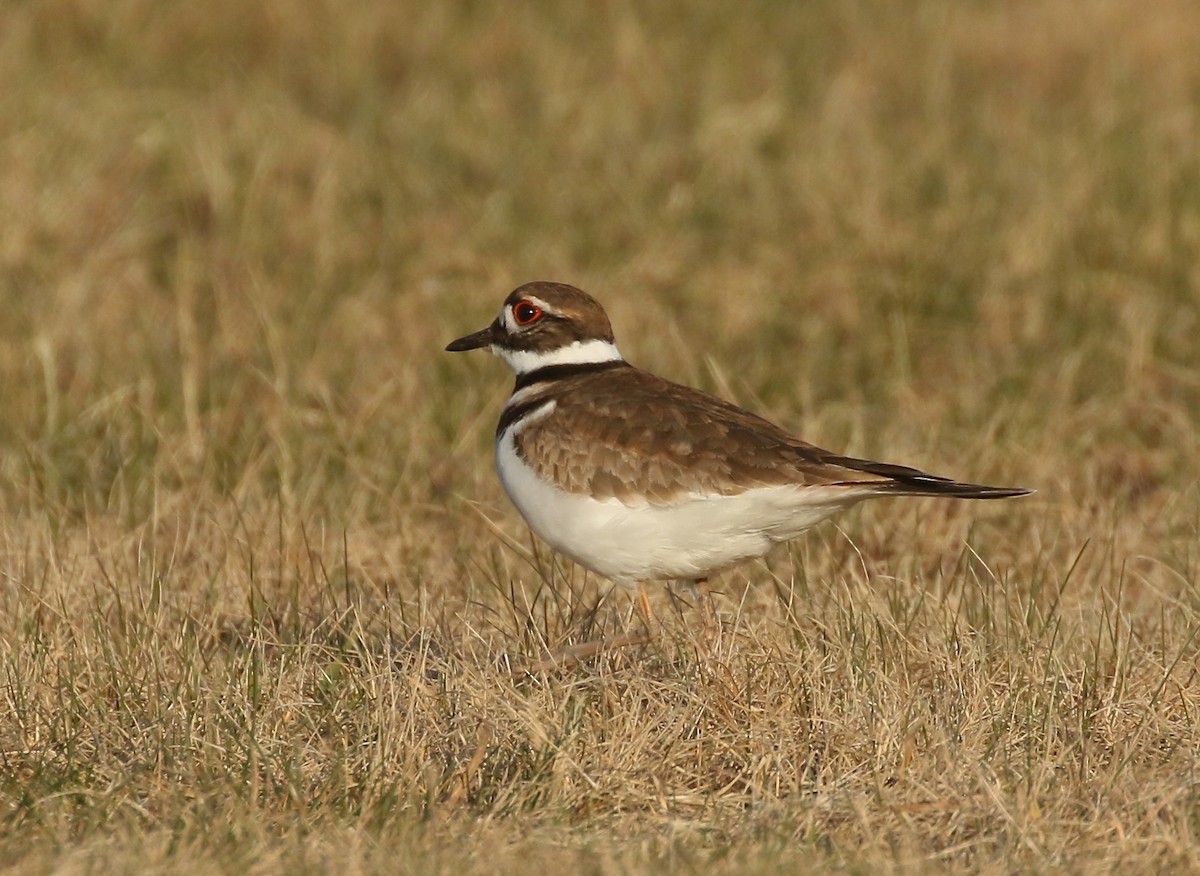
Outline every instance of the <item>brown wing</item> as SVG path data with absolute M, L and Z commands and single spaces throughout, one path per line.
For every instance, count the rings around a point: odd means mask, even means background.
M 643 492 L 652 504 L 667 504 L 691 493 L 730 495 L 755 487 L 786 484 L 878 484 L 885 489 L 899 472 L 922 473 L 901 467 L 879 466 L 883 470 L 857 469 L 845 465 L 859 461 L 833 455 L 792 437 L 771 422 L 706 393 L 669 382 L 631 366 L 594 375 L 582 375 L 554 383 L 552 392 L 557 403 L 553 415 L 525 427 L 517 436 L 518 452 L 545 477 L 555 479 L 569 490 L 636 504 Z

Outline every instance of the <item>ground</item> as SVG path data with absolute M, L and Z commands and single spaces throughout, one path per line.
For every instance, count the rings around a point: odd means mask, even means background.
M 10 872 L 363 873 L 692 872 L 1168 872 L 1200 869 L 1200 643 L 1200 7 L 1185 0 L 1081 2 L 445 4 L 27 0 L 0 9 L 0 748 L 0 864 Z M 491 431 L 512 379 L 494 358 L 443 354 L 447 341 L 489 322 L 511 287 L 535 278 L 572 282 L 600 297 L 632 362 L 751 406 L 818 445 L 964 479 L 1037 488 L 1032 498 L 990 503 L 903 499 L 870 503 L 713 582 L 720 625 L 706 630 L 688 589 L 653 591 L 664 640 L 568 670 L 513 676 L 509 662 L 637 621 L 626 596 L 548 553 L 506 502 L 491 466 Z

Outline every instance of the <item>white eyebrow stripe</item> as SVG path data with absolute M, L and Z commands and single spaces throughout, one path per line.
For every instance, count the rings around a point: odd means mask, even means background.
M 560 312 L 542 299 L 529 295 L 523 299 L 533 304 L 546 313 L 556 316 L 561 316 Z
M 522 328 L 516 324 L 513 314 L 513 304 L 505 304 L 499 317 L 508 334 L 515 334 Z M 560 312 L 543 300 L 535 296 L 525 296 L 520 300 L 528 302 L 536 306 L 544 312 L 552 316 L 561 316 Z

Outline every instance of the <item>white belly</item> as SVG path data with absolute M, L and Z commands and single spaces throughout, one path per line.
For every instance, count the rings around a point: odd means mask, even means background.
M 807 487 L 789 486 L 756 488 L 734 496 L 695 496 L 667 506 L 644 505 L 628 506 L 616 499 L 597 500 L 582 494 L 567 493 L 540 479 L 516 452 L 512 434 L 503 434 L 496 444 L 497 470 L 506 492 L 533 531 L 554 548 L 585 567 L 616 582 L 664 579 L 698 579 L 747 559 L 764 555 L 774 543 L 791 539 L 823 519 L 872 494 L 867 490 L 851 491 L 844 487 Z

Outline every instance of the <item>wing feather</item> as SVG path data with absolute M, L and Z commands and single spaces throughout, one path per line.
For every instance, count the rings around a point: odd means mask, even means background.
M 626 504 L 669 504 L 689 495 L 730 495 L 758 487 L 779 485 L 878 484 L 883 489 L 894 481 L 888 471 L 846 467 L 847 460 L 801 441 L 761 417 L 701 391 L 675 384 L 633 367 L 553 382 L 545 391 L 556 399 L 554 414 L 524 427 L 517 435 L 517 452 L 542 475 L 554 479 L 569 491 L 617 499 Z

